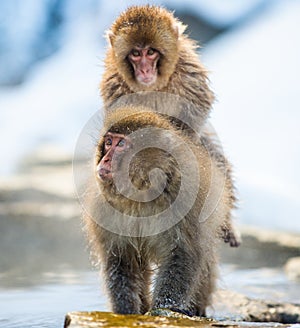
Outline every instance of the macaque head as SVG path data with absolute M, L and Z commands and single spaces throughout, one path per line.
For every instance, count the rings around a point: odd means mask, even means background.
M 134 108 L 127 106 L 113 111 L 107 115 L 105 119 L 103 132 L 98 144 L 96 154 L 95 172 L 99 183 L 104 185 L 118 183 L 122 176 L 129 176 L 133 183 L 139 181 L 137 184 L 141 183 L 146 184 L 149 182 L 148 176 L 150 171 L 155 168 L 160 166 L 163 156 L 170 157 L 163 149 L 168 149 L 169 140 L 165 135 L 166 131 L 172 128 L 169 122 L 164 118 L 153 112 L 145 111 L 142 107 Z M 158 149 L 153 146 L 157 143 L 162 149 Z M 149 149 L 149 141 L 152 145 Z M 129 163 L 129 168 L 126 164 Z
M 129 86 L 134 92 L 160 90 L 167 85 L 170 77 L 175 70 L 178 59 L 179 46 L 178 41 L 185 28 L 171 13 L 161 7 L 149 6 L 133 6 L 119 16 L 108 32 L 109 41 L 111 45 L 111 55 L 118 71 Z
M 131 211 L 135 208 L 139 216 L 151 216 L 160 213 L 165 217 L 165 212 L 176 199 L 183 199 L 182 203 L 178 204 L 178 213 L 182 213 L 181 210 L 190 209 L 194 202 L 199 188 L 199 169 L 198 160 L 187 138 L 170 123 L 166 117 L 141 106 L 135 107 L 126 105 L 113 110 L 104 117 L 104 125 L 99 142 L 97 146 L 94 166 L 95 180 L 100 192 L 109 204 L 120 212 L 132 215 Z M 181 214 L 177 217 L 182 218 Z

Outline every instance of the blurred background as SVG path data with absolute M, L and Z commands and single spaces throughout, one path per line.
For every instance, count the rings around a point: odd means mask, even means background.
M 65 312 L 77 310 L 107 310 L 106 297 L 101 288 L 101 279 L 91 266 L 80 226 L 80 206 L 77 202 L 72 173 L 72 157 L 79 134 L 90 117 L 102 107 L 98 86 L 103 70 L 103 61 L 106 47 L 105 32 L 121 11 L 132 5 L 148 3 L 162 5 L 171 10 L 188 26 L 188 34 L 199 42 L 201 59 L 210 72 L 211 85 L 217 96 L 211 120 L 222 142 L 224 150 L 233 164 L 240 204 L 236 219 L 243 236 L 244 244 L 237 250 L 223 249 L 220 287 L 233 289 L 249 296 L 287 301 L 300 302 L 300 129 L 300 37 L 300 0 L 294 0 L 179 0 L 151 1 L 55 0 L 3 0 L 0 4 L 0 191 L 0 327 L 54 327 L 62 324 Z

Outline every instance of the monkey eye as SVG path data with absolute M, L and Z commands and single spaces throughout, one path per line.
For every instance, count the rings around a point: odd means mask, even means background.
M 105 145 L 110 146 L 112 145 L 112 139 L 111 138 L 107 138 L 105 141 Z
M 155 52 L 156 51 L 152 48 L 151 48 L 147 51 L 147 55 L 153 55 Z
M 138 50 L 134 49 L 133 49 L 131 53 L 134 57 L 136 57 L 140 56 L 140 52 Z
M 122 139 L 118 142 L 118 146 L 120 147 L 124 147 L 126 143 L 125 140 L 126 139 Z

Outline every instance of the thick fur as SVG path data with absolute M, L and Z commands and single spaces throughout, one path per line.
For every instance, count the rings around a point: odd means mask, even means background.
M 100 88 L 102 97 L 106 106 L 110 104 L 123 95 L 140 91 L 161 91 L 179 95 L 198 106 L 199 111 L 202 120 L 204 112 L 207 118 L 210 111 L 214 96 L 208 85 L 207 71 L 199 61 L 195 42 L 183 34 L 185 27 L 169 12 L 162 8 L 154 6 L 134 6 L 125 11 L 115 22 L 108 33 L 110 39 L 111 47 L 107 50 L 107 54 L 105 62 L 105 70 Z M 144 46 L 149 46 L 159 51 L 161 55 L 158 65 L 158 77 L 156 83 L 148 87 L 142 86 L 135 80 L 132 68 L 127 58 L 128 55 L 135 45 Z
M 101 262 L 113 311 L 117 313 L 144 313 L 150 309 L 161 308 L 168 308 L 191 315 L 205 316 L 206 307 L 211 304 L 211 296 L 216 284 L 218 255 L 217 250 L 219 228 L 229 215 L 232 208 L 232 194 L 230 185 L 226 182 L 216 203 L 214 190 L 211 194 L 211 176 L 213 171 L 221 185 L 225 173 L 223 168 L 202 143 L 196 145 L 179 130 L 173 127 L 169 121 L 155 113 L 138 112 L 129 107 L 107 116 L 102 136 L 108 131 L 121 133 L 125 131 L 130 132 L 136 131 L 140 128 L 153 127 L 161 128 L 163 132 L 155 136 L 162 148 L 149 148 L 142 151 L 133 159 L 130 168 L 130 176 L 134 185 L 141 190 L 147 188 L 149 171 L 158 166 L 168 176 L 168 183 L 160 196 L 149 202 L 139 202 L 128 199 L 117 192 L 113 182 L 104 184 L 95 176 L 98 186 L 97 190 L 89 191 L 85 205 L 86 211 L 83 217 L 88 241 L 96 260 Z M 178 160 L 188 160 L 184 152 L 175 159 L 161 149 L 171 149 L 178 146 L 174 140 L 167 137 L 167 132 L 171 132 L 181 138 L 184 145 L 192 150 L 197 159 L 197 168 L 201 177 L 199 189 L 193 190 L 192 182 L 189 192 L 196 193 L 196 200 L 192 207 L 182 220 L 166 231 L 150 236 L 140 237 L 119 235 L 102 228 L 101 222 L 107 219 L 104 204 L 108 202 L 119 211 L 114 219 L 122 221 L 123 213 L 138 216 L 155 215 L 171 205 L 176 199 L 181 182 L 181 174 L 177 164 Z M 200 220 L 202 210 L 207 197 L 213 209 L 207 220 Z M 95 156 L 95 166 L 103 155 L 103 139 L 100 137 Z M 153 293 L 150 292 L 153 265 L 157 265 Z
M 210 113 L 215 96 L 209 86 L 207 71 L 202 64 L 196 51 L 197 47 L 196 43 L 184 34 L 185 26 L 174 17 L 172 13 L 161 7 L 147 5 L 145 6 L 133 6 L 121 14 L 113 24 L 108 33 L 110 45 L 107 51 L 105 62 L 105 69 L 100 88 L 105 107 L 108 112 L 118 101 L 122 96 L 145 91 L 158 91 L 178 95 L 188 103 L 182 106 L 171 106 L 168 115 L 173 125 L 179 127 L 190 135 L 195 144 L 203 142 L 208 146 L 212 154 L 227 173 L 227 182 L 231 190 L 233 208 L 236 203 L 235 190 L 231 175 L 231 166 L 216 143 L 207 133 L 203 132 L 202 141 L 191 130 L 201 131 Z M 138 83 L 135 79 L 133 69 L 127 57 L 134 46 L 151 46 L 160 52 L 161 57 L 158 63 L 158 75 L 156 83 L 147 87 Z M 220 229 L 220 234 L 224 241 L 235 247 L 240 244 L 240 239 L 232 224 L 231 215 L 229 214 Z M 179 120 L 171 117 L 183 117 L 188 124 L 184 124 Z M 173 107 L 177 112 L 172 114 Z M 152 99 L 153 105 L 156 100 Z

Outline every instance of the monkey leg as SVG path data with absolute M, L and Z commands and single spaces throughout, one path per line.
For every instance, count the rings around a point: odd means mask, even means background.
M 194 292 L 190 306 L 190 310 L 193 314 L 194 316 L 205 317 L 206 315 L 206 309 L 210 304 L 211 306 L 211 296 L 215 289 L 215 276 L 216 275 L 212 274 L 208 276 L 202 276 L 201 280 L 199 282 L 196 286 Z
M 151 282 L 152 270 L 147 266 L 142 266 L 141 271 L 141 279 L 142 283 L 140 293 L 141 305 L 140 312 L 143 314 L 149 311 L 150 307 L 150 287 L 149 289 Z
M 105 266 L 106 283 L 113 312 L 121 314 L 136 314 L 145 313 L 149 308 L 149 294 L 148 277 L 145 270 L 140 267 L 134 254 L 124 251 L 124 255 L 111 251 L 107 259 Z
M 160 265 L 154 289 L 152 308 L 168 308 L 185 314 L 192 315 L 189 311 L 193 287 L 197 271 L 195 267 L 195 257 L 183 247 L 178 246 L 176 249 L 172 250 L 168 256 L 165 256 L 166 260 Z
M 190 308 L 190 313 L 194 316 L 202 317 L 206 317 L 206 308 L 209 304 L 210 306 L 210 301 L 207 300 L 206 297 L 203 297 L 203 291 L 199 289 L 198 291 L 194 293 L 193 300 L 191 301 Z
M 211 305 L 212 299 L 212 295 L 215 290 L 218 273 L 217 258 L 216 251 L 213 247 L 209 247 L 204 250 L 202 250 L 203 254 L 198 264 L 198 275 L 194 286 L 192 298 L 191 302 L 190 307 L 191 312 L 196 316 L 206 316 L 206 308 Z

